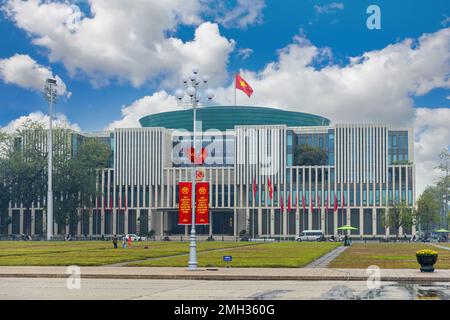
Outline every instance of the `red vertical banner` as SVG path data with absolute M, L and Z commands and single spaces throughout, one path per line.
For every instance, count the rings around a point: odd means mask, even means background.
M 178 225 L 188 225 L 192 223 L 192 208 L 191 204 L 192 202 L 192 182 L 179 182 L 179 214 Z
M 195 202 L 196 210 L 195 223 L 200 225 L 205 224 L 209 224 L 209 182 L 197 182 L 195 190 L 196 196 Z

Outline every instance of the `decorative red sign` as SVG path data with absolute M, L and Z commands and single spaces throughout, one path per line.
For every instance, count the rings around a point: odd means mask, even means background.
M 187 225 L 192 224 L 192 183 L 190 182 L 179 182 L 179 219 L 178 224 L 183 225 Z
M 203 165 L 207 156 L 207 149 L 206 149 L 202 147 L 201 149 L 201 153 L 199 154 L 196 153 L 194 148 L 191 147 L 186 150 L 187 152 L 188 158 L 192 164 L 193 163 L 194 163 L 198 165 Z
M 196 193 L 196 218 L 195 224 L 209 224 L 209 182 L 198 182 L 195 189 Z

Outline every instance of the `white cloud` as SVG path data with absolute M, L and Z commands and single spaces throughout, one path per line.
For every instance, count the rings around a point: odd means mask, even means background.
M 240 48 L 237 53 L 236 56 L 239 57 L 244 60 L 250 57 L 253 53 L 253 49 L 249 48 Z
M 14 132 L 22 126 L 28 121 L 38 122 L 44 124 L 48 128 L 49 119 L 48 115 L 45 114 L 40 111 L 35 111 L 37 112 L 33 112 L 26 116 L 22 116 L 16 119 L 11 121 L 5 126 L 0 128 L 0 130 L 5 132 L 12 133 Z M 66 115 L 59 113 L 54 114 L 53 123 L 54 127 L 69 128 L 75 131 L 81 131 L 80 127 L 76 124 L 70 122 Z
M 234 8 L 228 9 L 224 1 L 221 1 L 214 10 L 216 11 L 216 19 L 219 23 L 225 27 L 230 28 L 246 28 L 251 25 L 259 24 L 263 22 L 263 10 L 265 7 L 265 0 L 238 0 Z
M 70 98 L 71 93 L 67 91 L 66 85 L 58 75 L 54 75 L 50 69 L 39 64 L 28 55 L 16 54 L 10 58 L 0 59 L 0 77 L 5 83 L 19 86 L 26 89 L 37 91 L 42 91 L 44 87 L 47 78 L 55 78 L 57 81 L 57 93 L 60 95 L 66 95 Z
M 125 128 L 140 127 L 139 119 L 146 115 L 163 112 L 172 111 L 179 109 L 176 98 L 170 95 L 164 91 L 156 92 L 150 96 L 146 96 L 134 102 L 129 106 L 122 106 L 122 112 L 123 118 L 120 120 L 112 122 L 105 130 L 111 130 L 114 128 Z
M 344 5 L 343 3 L 333 2 L 332 3 L 325 5 L 314 5 L 314 10 L 319 14 L 323 14 L 334 13 L 338 11 L 338 10 L 342 10 L 344 9 Z
M 442 171 L 436 168 L 439 162 L 438 156 L 442 149 L 450 149 L 450 128 L 448 121 L 450 118 L 450 109 L 446 108 L 431 109 L 423 108 L 416 109 L 416 116 L 414 120 L 415 140 L 415 153 L 416 175 L 418 180 L 417 193 L 419 194 L 424 190 L 426 186 L 436 183 L 443 175 Z
M 212 76 L 213 83 L 219 84 L 225 74 L 229 53 L 234 49 L 234 42 L 221 36 L 217 25 L 209 22 L 202 23 L 200 0 L 136 0 L 132 1 L 114 0 L 89 0 L 90 16 L 84 15 L 74 3 L 36 0 L 23 1 L 19 0 L 8 0 L 3 8 L 8 18 L 15 22 L 17 26 L 27 32 L 35 45 L 48 49 L 49 61 L 54 62 L 62 62 L 72 76 L 78 73 L 87 75 L 95 85 L 104 85 L 113 79 L 120 81 L 130 81 L 133 85 L 138 86 L 149 80 L 161 79 L 161 76 L 176 77 L 195 65 Z M 197 25 L 193 41 L 184 42 L 168 35 L 174 32 L 179 24 Z

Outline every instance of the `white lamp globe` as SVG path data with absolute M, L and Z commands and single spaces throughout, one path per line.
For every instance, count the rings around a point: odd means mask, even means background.
M 195 88 L 194 87 L 191 87 L 187 88 L 187 92 L 186 90 L 187 94 L 191 97 L 194 96 L 195 92 Z
M 195 82 L 196 80 L 196 75 L 195 74 L 191 74 L 190 77 L 189 77 L 192 82 Z
M 209 77 L 206 75 L 205 74 L 202 78 L 203 82 L 206 83 L 209 81 Z
M 192 70 L 193 74 L 196 74 L 194 75 L 198 74 L 198 68 L 196 67 L 195 66 Z
M 206 95 L 209 100 L 213 99 L 215 95 L 214 91 L 212 89 L 208 89 L 206 92 Z
M 184 97 L 184 93 L 183 90 L 179 89 L 177 91 L 176 89 L 175 95 L 178 100 L 180 100 Z

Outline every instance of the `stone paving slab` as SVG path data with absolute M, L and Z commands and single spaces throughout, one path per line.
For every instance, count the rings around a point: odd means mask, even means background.
M 365 269 L 307 268 L 219 268 L 214 270 L 200 269 L 196 271 L 190 271 L 186 268 L 164 267 L 81 267 L 81 278 L 102 279 L 167 279 L 200 280 L 294 280 L 301 281 L 305 280 L 318 281 L 332 280 L 349 281 L 366 281 L 371 274 Z M 380 281 L 387 281 L 418 283 L 443 282 L 450 282 L 450 270 L 437 270 L 432 273 L 423 273 L 416 269 L 380 269 Z M 66 267 L 0 267 L 0 278 L 22 277 L 29 278 L 66 278 L 71 274 Z
M 329 252 L 323 256 L 312 262 L 306 266 L 304 267 L 307 268 L 327 268 L 330 263 L 344 251 L 349 247 L 347 246 L 340 246 Z

